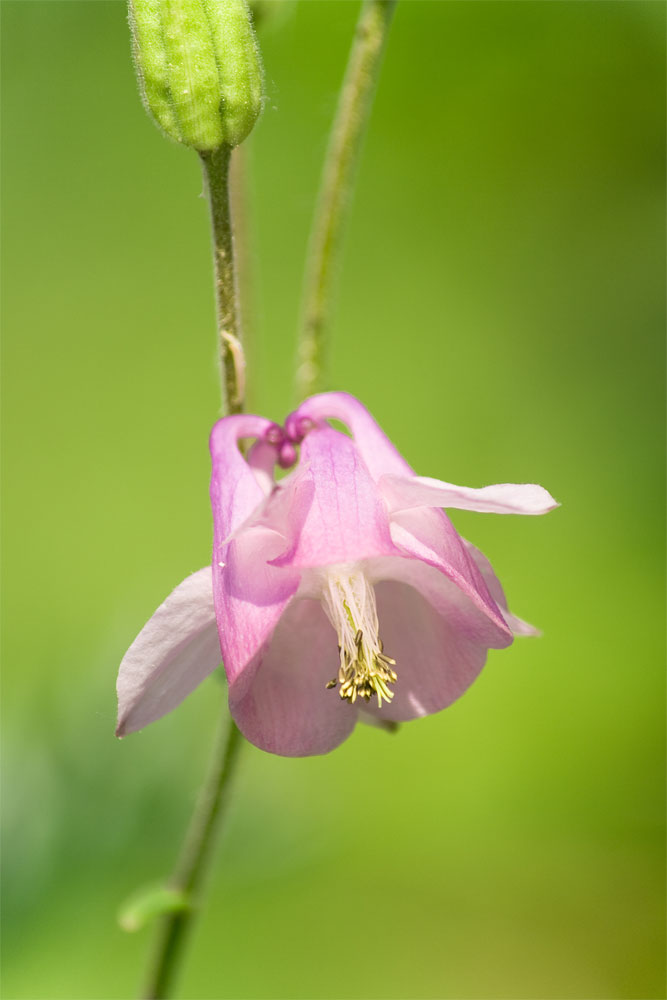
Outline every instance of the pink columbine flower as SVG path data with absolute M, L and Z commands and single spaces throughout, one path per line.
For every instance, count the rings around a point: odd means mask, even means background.
M 212 565 L 192 574 L 176 588 L 150 619 L 124 657 L 118 677 L 119 736 L 137 730 L 174 709 L 223 660 L 228 680 L 231 715 L 249 741 L 268 751 L 292 757 L 325 753 L 347 739 L 360 716 L 372 721 L 400 722 L 442 710 L 458 698 L 482 671 L 488 649 L 508 646 L 515 635 L 535 635 L 537 631 L 510 613 L 500 584 L 485 556 L 457 533 L 442 508 L 517 514 L 543 514 L 558 505 L 539 485 L 503 484 L 474 489 L 416 476 L 367 411 L 355 398 L 341 392 L 308 398 L 281 428 L 258 416 L 236 415 L 220 419 L 211 434 L 214 541 Z M 297 445 L 301 451 L 293 472 L 276 482 L 274 469 L 294 465 Z M 246 459 L 239 448 L 241 439 L 255 439 Z M 330 418 L 344 422 L 351 436 L 331 427 Z

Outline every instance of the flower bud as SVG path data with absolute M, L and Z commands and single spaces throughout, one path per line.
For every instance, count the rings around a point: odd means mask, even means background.
M 246 0 L 130 0 L 129 6 L 134 58 L 144 105 L 158 125 L 168 136 L 200 151 L 212 151 L 223 145 L 235 147 L 249 134 L 261 110 L 262 74 L 259 54 Z

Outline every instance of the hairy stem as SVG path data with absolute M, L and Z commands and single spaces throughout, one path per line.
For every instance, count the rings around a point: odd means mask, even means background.
M 169 996 L 181 963 L 198 902 L 198 898 L 209 863 L 219 823 L 228 802 L 231 781 L 242 740 L 240 732 L 225 710 L 221 715 L 209 771 L 195 808 L 179 859 L 169 882 L 170 887 L 184 894 L 188 902 L 186 908 L 167 914 L 162 918 L 156 950 L 144 995 L 147 1000 L 163 1000 Z M 223 147 L 213 152 L 201 154 L 211 217 L 222 392 L 222 411 L 224 415 L 242 412 L 244 400 L 244 363 L 236 282 L 229 186 L 231 149 Z
M 243 411 L 245 389 L 245 363 L 242 343 L 240 314 L 236 282 L 229 188 L 231 149 L 223 145 L 217 150 L 200 154 L 202 162 L 211 215 L 217 316 L 223 404 L 223 416 Z
M 358 21 L 329 142 L 310 242 L 300 329 L 297 377 L 297 390 L 300 399 L 322 389 L 326 363 L 326 343 L 331 316 L 332 292 L 341 253 L 343 232 L 353 184 L 356 164 L 368 120 L 382 55 L 396 0 L 364 0 Z
M 229 720 L 225 711 L 222 715 L 208 775 L 200 794 L 177 866 L 169 882 L 169 886 L 182 892 L 189 898 L 188 908 L 163 916 L 156 951 L 144 995 L 147 1000 L 163 1000 L 169 995 L 181 962 L 184 947 L 196 911 L 197 899 L 207 868 L 219 823 L 229 799 L 230 784 L 242 741 L 242 736 L 233 721 Z

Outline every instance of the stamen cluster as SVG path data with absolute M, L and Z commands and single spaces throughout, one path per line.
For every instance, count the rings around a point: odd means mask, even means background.
M 392 669 L 396 661 L 384 654 L 381 640 L 379 640 L 380 650 L 369 657 L 363 641 L 363 631 L 358 630 L 355 637 L 356 655 L 351 655 L 349 651 L 339 648 L 341 663 L 337 676 L 327 683 L 326 688 L 331 689 L 340 684 L 339 696 L 353 705 L 358 697 L 362 697 L 368 702 L 373 695 L 377 695 L 379 708 L 383 699 L 389 703 L 395 694 L 386 686 L 397 682 L 397 673 Z
M 339 566 L 329 568 L 324 589 L 324 605 L 328 616 L 338 634 L 340 662 L 338 673 L 326 686 L 330 689 L 340 685 L 339 696 L 353 705 L 359 697 L 368 702 L 375 694 L 380 708 L 383 701 L 390 702 L 394 695 L 388 685 L 396 683 L 395 660 L 385 654 L 382 641 L 379 637 L 377 612 L 374 590 L 362 571 L 357 566 Z

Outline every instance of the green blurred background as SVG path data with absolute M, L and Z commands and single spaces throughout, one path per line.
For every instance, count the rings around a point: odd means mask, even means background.
M 189 998 L 652 998 L 664 996 L 663 549 L 663 154 L 664 6 L 653 2 L 404 2 L 397 9 L 359 176 L 336 314 L 331 385 L 359 395 L 419 472 L 466 485 L 537 480 L 563 503 L 544 519 L 455 514 L 456 525 L 491 557 L 517 613 L 543 628 L 545 637 L 494 652 L 475 687 L 447 712 L 403 727 L 396 737 L 363 727 L 329 757 L 286 761 L 247 747 L 206 906 L 182 978 L 180 995 Z M 124 6 L 119 2 L 4 2 L 4 511 L 5 997 L 105 1000 L 135 995 L 152 934 L 125 935 L 116 925 L 117 906 L 137 887 L 169 872 L 206 762 L 223 690 L 212 678 L 170 717 L 119 744 L 113 737 L 116 665 L 141 625 L 176 583 L 209 560 L 207 434 L 219 411 L 207 213 L 196 155 L 166 142 L 148 120 L 136 96 Z M 265 23 L 266 108 L 247 148 L 247 230 L 251 244 L 251 406 L 280 421 L 292 404 L 291 376 L 304 247 L 329 126 L 358 4 L 310 0 Z

